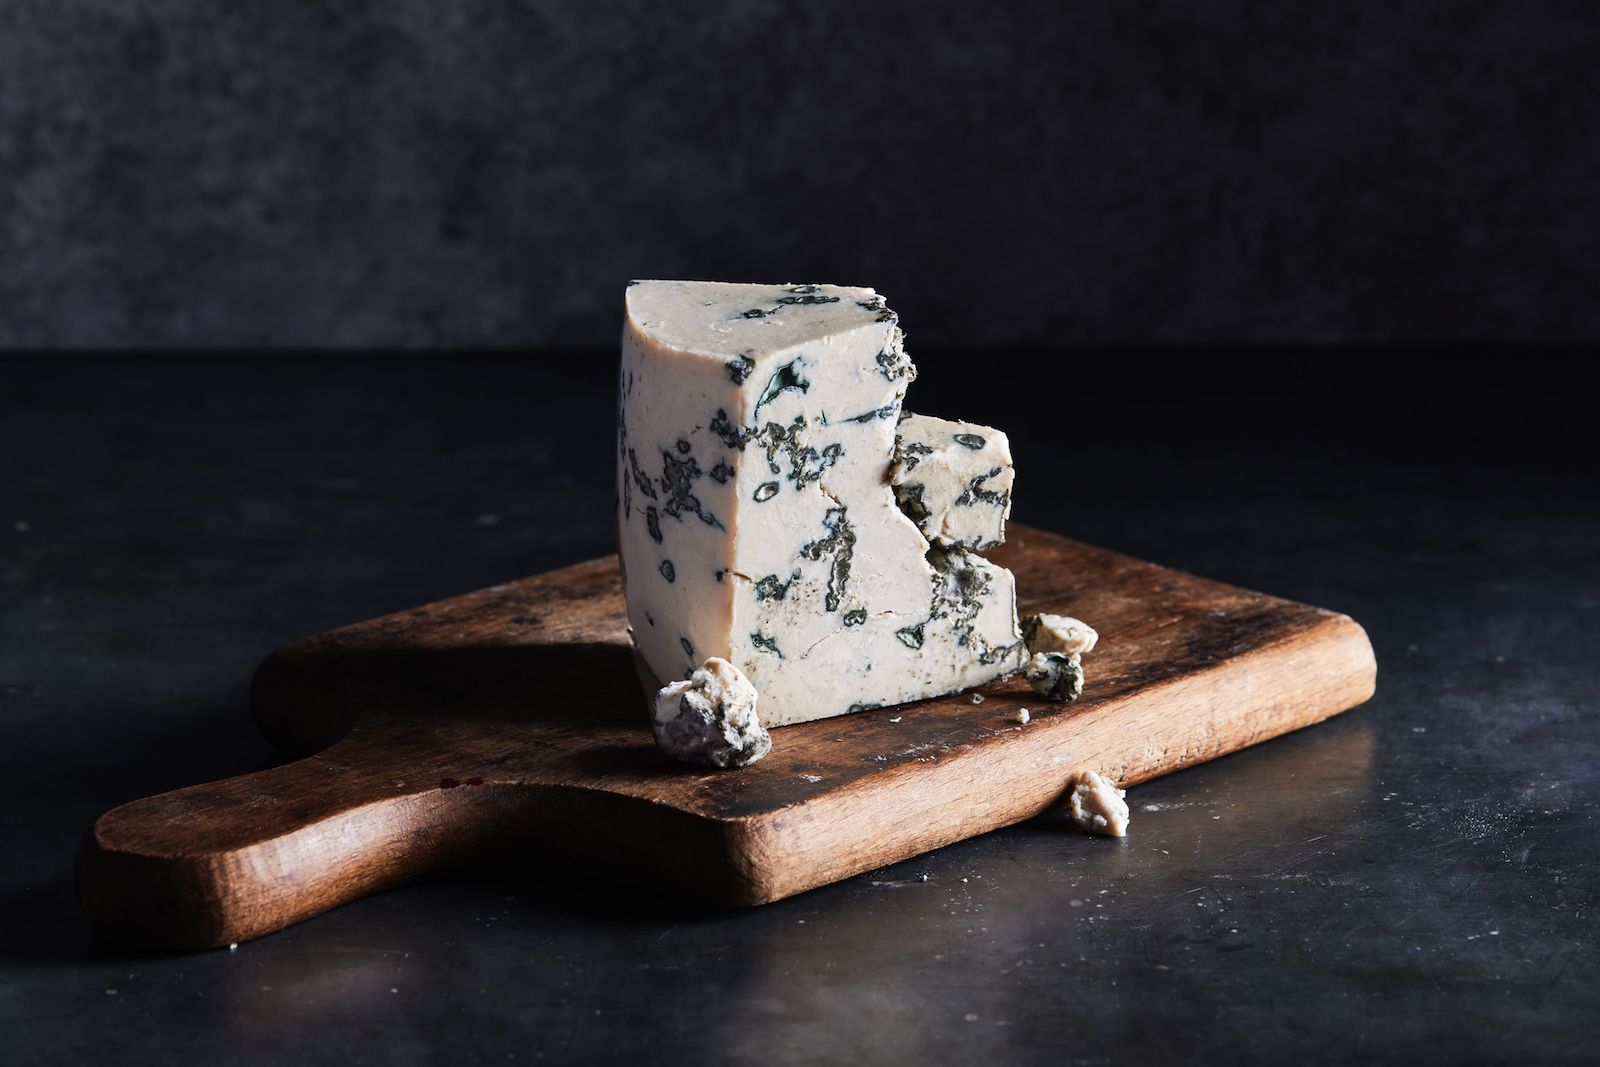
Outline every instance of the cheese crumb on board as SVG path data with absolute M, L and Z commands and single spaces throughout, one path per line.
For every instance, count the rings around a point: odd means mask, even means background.
M 1084 832 L 1119 837 L 1125 836 L 1129 820 L 1129 810 L 1125 800 L 1125 790 L 1118 789 L 1111 780 L 1092 770 L 1081 773 L 1074 787 L 1070 799 L 1071 816 L 1076 823 Z
M 1083 674 L 1078 656 L 1058 653 L 1039 653 L 1031 657 L 1024 671 L 1024 676 L 1036 693 L 1052 701 L 1069 702 L 1076 700 L 1081 694 L 1083 685 Z
M 871 288 L 641 280 L 627 290 L 618 396 L 618 536 L 630 624 L 640 653 L 659 678 L 685 677 L 708 655 L 736 665 L 760 695 L 760 721 L 769 728 L 941 695 L 988 683 L 1020 670 L 1027 657 L 1016 619 L 1014 577 L 966 547 L 1001 538 L 1011 479 L 1006 436 L 990 428 L 901 417 L 906 388 L 915 376 L 895 314 Z M 974 491 L 965 505 L 956 492 L 946 511 L 959 516 L 927 536 L 901 506 L 890 479 L 898 444 L 901 455 L 918 454 L 942 494 L 960 477 Z M 944 460 L 930 442 L 941 426 L 956 426 Z
M 1065 702 L 1075 701 L 1082 693 L 1084 678 L 1080 657 L 1094 648 L 1098 640 L 1098 633 L 1085 623 L 1067 616 L 1042 614 L 1026 616 L 1020 623 L 1027 651 L 1031 657 L 1025 665 L 1025 677 L 1034 691 L 1050 700 Z
M 657 695 L 653 725 L 658 748 L 684 762 L 720 768 L 745 767 L 763 758 L 771 749 L 771 738 L 754 712 L 759 694 L 738 668 L 725 660 L 711 656 L 689 679 L 664 686 Z
M 1072 617 L 1047 614 L 1026 616 L 1021 623 L 1021 628 L 1029 653 L 1053 652 L 1072 655 L 1081 655 L 1092 651 L 1098 640 L 1098 633 L 1092 627 Z

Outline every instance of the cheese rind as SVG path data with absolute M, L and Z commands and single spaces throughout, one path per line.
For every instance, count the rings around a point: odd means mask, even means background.
M 1004 542 L 1004 520 L 1009 517 L 1014 474 L 1007 435 L 990 427 L 907 413 L 899 422 L 890 479 L 899 506 L 932 543 L 984 551 Z
M 888 477 L 904 391 L 915 374 L 894 315 L 873 290 L 842 287 L 645 281 L 628 288 L 618 398 L 619 545 L 633 640 L 660 678 L 685 677 L 706 657 L 719 657 L 740 668 L 760 694 L 760 721 L 775 726 L 928 697 L 985 683 L 1020 668 L 1025 657 L 1016 622 L 1012 574 L 957 546 L 932 545 L 896 505 Z

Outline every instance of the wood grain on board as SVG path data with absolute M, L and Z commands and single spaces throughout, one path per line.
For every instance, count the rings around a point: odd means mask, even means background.
M 96 927 L 113 937 L 167 947 L 215 946 L 257 937 L 369 893 L 508 849 L 725 904 L 769 902 L 1060 807 L 1074 775 L 1091 768 L 1129 786 L 1319 721 L 1370 697 L 1376 665 L 1364 631 L 1346 616 L 1217 583 L 1015 525 L 1008 543 L 988 556 L 1016 573 L 1019 613 L 1070 613 L 1100 629 L 1100 645 L 1085 658 L 1085 694 L 1070 706 L 1046 703 L 1018 677 L 982 688 L 983 704 L 965 694 L 778 728 L 770 756 L 750 768 L 711 772 L 670 761 L 654 745 L 629 643 L 617 559 L 607 557 L 307 638 L 272 653 L 257 670 L 250 696 L 256 723 L 274 746 L 305 758 L 266 771 L 136 801 L 105 814 L 85 836 L 76 865 L 79 898 Z

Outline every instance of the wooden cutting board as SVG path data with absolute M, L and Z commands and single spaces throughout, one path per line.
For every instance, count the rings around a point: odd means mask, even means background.
M 672 762 L 655 749 L 628 638 L 617 559 L 607 557 L 304 639 L 270 654 L 255 674 L 250 698 L 256 723 L 274 746 L 305 758 L 270 770 L 135 801 L 103 815 L 80 846 L 76 874 L 80 902 L 97 928 L 115 938 L 171 948 L 218 946 L 257 937 L 372 892 L 510 850 L 714 902 L 742 905 L 770 902 L 1058 808 L 1075 774 L 1091 768 L 1129 786 L 1311 724 L 1366 700 L 1374 690 L 1375 660 L 1364 631 L 1349 617 L 1195 577 L 1014 524 L 1009 542 L 989 555 L 1016 574 L 1019 613 L 1070 613 L 1098 628 L 1102 640 L 1085 659 L 1086 690 L 1074 705 L 1045 703 L 1019 677 L 982 688 L 982 704 L 965 694 L 777 729 L 771 755 L 748 769 L 712 772 Z

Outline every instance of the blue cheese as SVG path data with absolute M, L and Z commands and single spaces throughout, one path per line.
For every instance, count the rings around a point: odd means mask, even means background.
M 1009 516 L 1014 473 L 1006 434 L 992 428 L 907 413 L 899 423 L 890 478 L 898 504 L 932 543 L 957 546 L 983 552 L 1004 542 L 1004 521 Z
M 829 286 L 642 281 L 627 289 L 618 400 L 619 541 L 629 618 L 636 644 L 651 669 L 663 678 L 688 677 L 707 656 L 735 665 L 760 693 L 759 718 L 770 727 L 920 699 L 983 684 L 1020 669 L 1026 657 L 1016 619 L 1014 577 L 957 543 L 932 542 L 898 506 L 889 477 L 906 386 L 916 377 L 895 315 L 872 289 Z
M 1082 694 L 1083 676 L 1079 655 L 1057 653 L 1037 653 L 1030 658 L 1024 667 L 1024 677 L 1036 693 L 1053 701 L 1064 702 L 1074 701 Z
M 1048 614 L 1029 615 L 1021 620 L 1021 630 L 1029 657 L 1024 670 L 1025 678 L 1036 692 L 1050 700 L 1068 702 L 1076 700 L 1082 693 L 1084 678 L 1080 656 L 1094 649 L 1099 635 L 1092 627 L 1072 617 Z
M 675 758 L 690 763 L 719 768 L 743 767 L 758 761 L 771 750 L 771 738 L 756 716 L 757 692 L 736 666 L 712 656 L 689 679 L 664 686 L 657 695 L 653 726 L 658 748 Z
M 1060 653 L 1072 655 L 1080 655 L 1092 651 L 1098 640 L 1098 632 L 1088 625 L 1073 617 L 1049 614 L 1029 615 L 1022 619 L 1021 628 L 1029 653 Z

